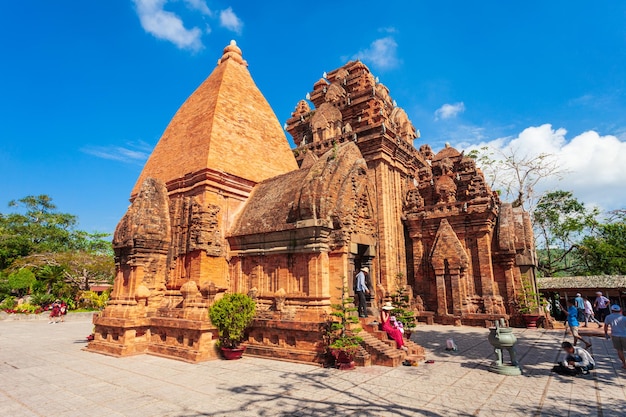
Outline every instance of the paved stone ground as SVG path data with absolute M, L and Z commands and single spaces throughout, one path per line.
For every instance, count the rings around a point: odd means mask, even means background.
M 41 321 L 0 321 L 0 416 L 165 416 L 188 417 L 213 416 L 472 416 L 626 416 L 626 372 L 620 370 L 609 341 L 594 337 L 592 349 L 599 366 L 591 375 L 584 377 L 560 377 L 549 372 L 558 355 L 558 346 L 563 339 L 564 331 L 518 330 L 519 353 L 524 369 L 524 376 L 507 377 L 489 373 L 486 369 L 493 357 L 485 329 L 443 326 L 422 326 L 416 337 L 436 363 L 400 368 L 371 367 L 348 371 L 248 357 L 238 361 L 212 361 L 194 365 L 147 355 L 124 358 L 114 358 L 82 351 L 92 324 L 85 320 L 70 320 L 65 323 L 51 325 Z M 443 350 L 447 337 L 453 337 L 460 348 L 459 353 L 449 354 Z

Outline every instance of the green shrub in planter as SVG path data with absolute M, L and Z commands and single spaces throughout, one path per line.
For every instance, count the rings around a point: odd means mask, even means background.
M 212 323 L 218 330 L 219 338 L 221 347 L 235 349 L 243 339 L 245 331 L 252 323 L 255 313 L 256 305 L 254 300 L 246 294 L 234 293 L 232 294 L 225 294 L 223 298 L 215 302 L 209 311 L 209 316 Z
M 353 327 L 352 324 L 359 324 L 359 319 L 353 314 L 358 310 L 353 306 L 354 299 L 348 296 L 348 289 L 343 286 L 342 291 L 341 303 L 331 305 L 334 311 L 331 314 L 335 319 L 330 322 L 330 343 L 329 347 L 333 356 L 337 356 L 332 351 L 338 351 L 343 352 L 352 360 L 354 356 L 358 351 L 361 343 L 364 340 L 356 334 L 363 330 L 359 327 Z

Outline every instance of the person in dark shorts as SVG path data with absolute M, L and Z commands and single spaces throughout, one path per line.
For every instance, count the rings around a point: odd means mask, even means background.
M 607 297 L 606 298 L 600 290 L 596 294 L 596 299 L 594 303 L 594 307 L 598 313 L 597 315 L 599 321 L 604 322 L 605 317 L 610 314 L 610 301 Z
M 623 352 L 626 351 L 626 318 L 623 314 L 620 306 L 616 304 L 609 309 L 613 312 L 605 318 L 604 330 L 605 336 L 608 340 L 608 328 L 611 327 L 611 335 L 610 337 L 613 345 L 617 352 L 619 358 L 622 363 L 622 368 L 626 370 L 626 360 Z
M 591 342 L 584 340 L 579 334 L 579 329 L 578 314 L 578 310 L 574 303 L 573 299 L 568 299 L 568 308 L 565 312 L 567 315 L 567 322 L 571 333 L 574 339 L 574 347 L 580 339 L 585 344 L 587 349 L 592 346 Z

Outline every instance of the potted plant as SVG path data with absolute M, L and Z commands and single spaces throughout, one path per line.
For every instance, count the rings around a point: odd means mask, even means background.
M 410 303 L 409 296 L 405 283 L 403 274 L 399 272 L 396 276 L 396 293 L 391 296 L 394 307 L 394 314 L 397 321 L 401 322 L 404 328 L 404 335 L 408 338 L 410 338 L 412 332 L 416 326 L 416 321 L 415 314 L 412 310 Z
M 348 292 L 347 287 L 342 287 L 341 303 L 331 305 L 334 311 L 330 314 L 335 318 L 330 324 L 330 342 L 329 349 L 331 354 L 335 359 L 335 363 L 338 368 L 344 370 L 354 369 L 355 365 L 354 358 L 360 347 L 362 339 L 356 334 L 362 330 L 360 327 L 353 327 L 350 325 L 359 323 L 358 317 L 353 314 L 357 311 L 353 304 L 353 298 L 347 296 Z
M 517 297 L 517 310 L 521 315 L 527 328 L 537 328 L 537 322 L 541 317 L 540 309 L 539 294 L 535 292 L 533 287 L 529 281 L 525 279 L 523 282 L 523 292 Z
M 254 300 L 247 295 L 238 293 L 226 294 L 220 299 L 213 304 L 209 311 L 209 316 L 212 323 L 218 330 L 219 342 L 220 348 L 225 359 L 240 359 L 246 347 L 239 345 L 244 338 L 245 332 L 252 322 L 255 314 L 256 305 Z

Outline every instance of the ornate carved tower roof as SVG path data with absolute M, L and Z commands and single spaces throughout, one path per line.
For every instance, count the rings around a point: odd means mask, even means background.
M 297 164 L 276 115 L 254 82 L 247 68 L 247 64 L 235 42 L 231 41 L 211 74 L 182 105 L 170 122 L 147 162 L 131 194 L 136 195 L 145 179 L 151 177 L 167 182 L 207 168 L 259 183 L 264 180 L 298 168 Z

